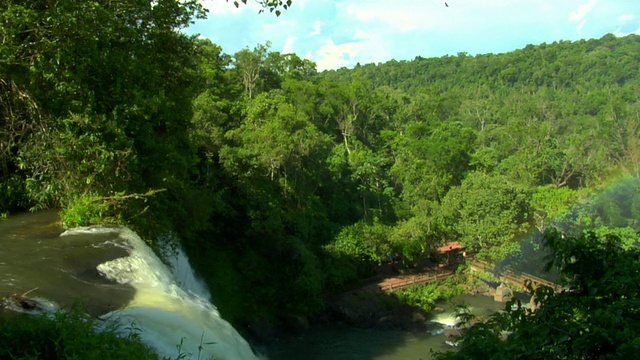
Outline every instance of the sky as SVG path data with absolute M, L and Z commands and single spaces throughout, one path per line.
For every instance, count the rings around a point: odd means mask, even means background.
M 622 36 L 634 33 L 640 35 L 640 0 L 445 0 L 422 0 L 293 0 L 292 6 L 278 17 L 268 12 L 259 14 L 260 7 L 254 0 L 250 0 L 236 8 L 231 0 L 202 0 L 203 5 L 209 9 L 208 19 L 199 21 L 185 30 L 189 34 L 198 34 L 221 46 L 226 54 L 232 54 L 245 48 L 253 49 L 256 45 L 271 42 L 271 51 L 296 54 L 300 57 L 312 60 L 320 71 L 371 63 L 380 63 L 392 60 L 412 60 L 418 56 L 427 58 L 454 55 L 464 51 L 471 55 L 507 52 L 522 48 L 529 44 L 551 43 L 555 41 L 599 38 L 608 33 Z

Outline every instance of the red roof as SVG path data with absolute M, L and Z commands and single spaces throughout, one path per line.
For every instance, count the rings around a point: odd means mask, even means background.
M 464 245 L 463 247 L 459 242 L 451 242 L 449 243 L 436 249 L 436 251 L 444 253 L 451 251 L 456 250 L 464 249 Z

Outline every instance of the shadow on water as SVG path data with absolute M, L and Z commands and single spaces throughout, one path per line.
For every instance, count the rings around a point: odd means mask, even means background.
M 0 222 L 0 297 L 23 294 L 29 291 L 29 296 L 44 298 L 54 302 L 62 308 L 68 308 L 79 303 L 91 315 L 98 316 L 126 305 L 133 297 L 135 293 L 131 286 L 119 284 L 106 279 L 97 271 L 96 266 L 109 260 L 127 256 L 127 251 L 116 243 L 113 234 L 59 236 L 63 231 L 59 224 L 59 218 L 56 211 L 45 211 L 34 214 L 27 213 L 14 215 Z
M 492 297 L 477 295 L 463 295 L 452 298 L 450 301 L 439 304 L 439 310 L 431 312 L 428 317 L 424 319 L 423 328 L 410 331 L 389 330 L 372 328 L 365 329 L 342 324 L 324 324 L 315 326 L 305 333 L 296 337 L 281 339 L 274 342 L 265 352 L 270 360 L 316 359 L 359 360 L 371 360 L 432 359 L 431 351 L 448 351 L 454 349 L 445 343 L 444 330 L 452 328 L 456 322 L 456 305 L 465 304 L 472 313 L 480 317 L 485 317 L 497 311 L 504 309 L 504 304 L 495 302 Z
M 362 329 L 354 328 L 342 325 L 328 325 L 319 327 L 302 336 L 294 339 L 277 341 L 269 350 L 268 355 L 271 360 L 306 359 L 336 359 L 340 360 L 357 359 L 430 359 L 430 348 L 437 350 L 447 350 L 441 336 L 433 336 L 427 333 L 414 333 L 398 331 Z

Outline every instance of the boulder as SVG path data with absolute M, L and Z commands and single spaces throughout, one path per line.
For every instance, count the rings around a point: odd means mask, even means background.
M 458 329 L 445 329 L 443 330 L 443 334 L 447 339 L 451 338 L 455 338 L 460 336 L 461 335 L 461 331 Z
M 533 311 L 537 310 L 540 307 L 538 306 L 540 305 L 536 304 L 536 300 L 535 296 L 532 296 L 529 302 L 525 307 Z
M 513 296 L 513 291 L 509 288 L 503 283 L 501 283 L 501 285 L 496 288 L 496 293 L 495 291 L 494 299 L 496 302 L 500 302 L 505 303 L 510 300 Z

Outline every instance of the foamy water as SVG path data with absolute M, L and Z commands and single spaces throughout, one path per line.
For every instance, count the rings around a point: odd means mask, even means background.
M 138 329 L 141 340 L 156 350 L 161 357 L 174 358 L 184 354 L 186 359 L 206 359 L 210 358 L 236 360 L 257 359 L 250 346 L 228 322 L 221 318 L 216 308 L 209 302 L 210 296 L 206 288 L 197 278 L 190 267 L 185 255 L 180 251 L 175 252 L 172 266 L 175 272 L 180 274 L 184 288 L 178 285 L 173 273 L 133 231 L 123 227 L 88 227 L 69 230 L 62 236 L 84 233 L 114 233 L 118 239 L 108 241 L 118 246 L 126 248 L 130 255 L 99 264 L 97 268 L 105 277 L 122 284 L 127 284 L 136 289 L 135 296 L 125 308 L 106 314 L 102 318 L 109 321 L 114 321 L 121 325 L 121 331 L 126 334 L 131 329 Z
M 456 326 L 460 321 L 459 317 L 458 319 L 456 312 L 446 312 L 437 314 L 430 320 L 431 322 L 439 324 L 445 327 L 446 328 L 452 328 Z

